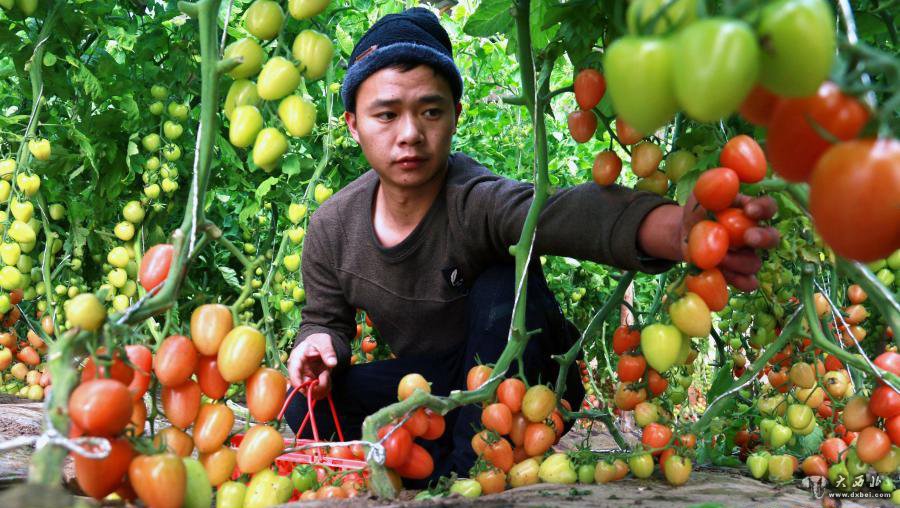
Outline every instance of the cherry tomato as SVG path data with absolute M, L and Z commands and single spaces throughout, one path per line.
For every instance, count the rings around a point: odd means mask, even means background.
M 241 472 L 253 474 L 270 466 L 276 458 L 280 455 L 284 448 L 284 441 L 280 433 L 273 427 L 261 423 L 252 427 L 244 436 L 238 448 L 237 457 L 237 465 Z
M 726 167 L 721 167 L 708 170 L 701 174 L 696 183 L 693 191 L 700 205 L 710 211 L 716 212 L 728 208 L 734 201 L 738 193 L 740 181 L 735 171 Z
M 592 169 L 592 177 L 595 183 L 602 186 L 613 185 L 621 172 L 622 168 L 622 160 L 612 151 L 606 150 L 598 153 L 595 157 Z
M 481 485 L 482 494 L 485 495 L 499 493 L 504 491 L 506 487 L 506 479 L 507 475 L 502 471 L 495 468 L 490 468 L 482 471 L 475 476 L 475 480 Z
M 199 460 L 204 467 L 211 485 L 217 487 L 230 479 L 236 465 L 236 451 L 227 446 L 222 446 L 212 452 L 208 453 L 200 453 Z
M 744 237 L 745 232 L 750 228 L 756 226 L 755 222 L 747 217 L 743 210 L 738 208 L 727 208 L 715 214 L 717 222 L 725 228 L 728 234 L 729 240 L 729 247 L 734 248 L 744 247 L 746 244 Z
M 138 279 L 143 288 L 148 292 L 164 282 L 168 275 L 174 252 L 174 247 L 170 244 L 158 244 L 147 250 L 142 257 L 139 272 Z
M 395 470 L 401 477 L 420 480 L 429 477 L 434 469 L 434 464 L 431 455 L 423 448 L 420 445 L 413 443 L 410 449 L 408 457 L 406 462 Z
M 862 430 L 859 434 L 857 438 L 856 448 L 859 459 L 868 464 L 871 464 L 880 460 L 886 456 L 890 451 L 891 441 L 887 433 L 877 427 L 871 426 Z
M 726 280 L 719 269 L 715 268 L 710 268 L 696 275 L 688 275 L 686 278 L 686 284 L 688 291 L 697 294 L 706 304 L 710 311 L 717 312 L 725 308 L 728 302 L 729 296 Z
M 615 331 L 613 335 L 613 349 L 616 354 L 621 355 L 630 350 L 636 349 L 640 344 L 640 331 L 632 328 L 627 325 L 620 325 Z
M 779 97 L 760 86 L 756 84 L 744 100 L 739 109 L 740 114 L 750 123 L 759 126 L 766 127 L 770 124 L 773 113 L 779 101 Z
M 382 443 L 385 448 L 386 457 L 384 467 L 397 468 L 403 465 L 408 459 L 413 442 L 410 434 L 405 428 L 401 427 L 393 431 L 389 437 Z M 394 426 L 388 425 L 379 430 L 378 436 L 381 440 Z
M 873 415 L 872 422 L 874 424 L 874 416 L 890 419 L 900 414 L 900 394 L 887 385 L 883 385 L 875 388 L 873 392 L 868 407 Z M 848 426 L 849 430 L 859 430 L 857 429 L 852 429 Z
M 283 406 L 286 395 L 288 381 L 286 377 L 276 369 L 262 367 L 246 381 L 246 389 L 247 407 L 252 417 L 257 421 L 265 423 L 275 419 Z
M 622 118 L 617 116 L 615 122 L 615 129 L 619 140 L 625 145 L 632 145 L 637 143 L 645 136 L 636 130 Z
M 104 459 L 90 459 L 73 452 L 75 471 L 75 478 L 80 488 L 88 495 L 97 500 L 101 500 L 118 489 L 124 481 L 134 454 L 130 441 L 126 438 L 110 439 L 110 452 Z
M 113 359 L 101 361 L 101 364 L 98 369 L 93 357 L 88 357 L 82 371 L 81 380 L 83 382 L 92 379 L 109 377 L 120 382 L 128 386 L 132 381 L 134 377 L 134 370 L 123 361 L 120 353 L 117 350 L 113 355 Z M 96 354 L 102 356 L 109 356 L 105 347 L 97 348 Z M 22 351 L 29 349 L 33 352 L 35 351 L 29 347 L 25 347 Z M 111 363 L 111 365 L 104 365 L 104 363 Z
M 188 380 L 180 385 L 173 387 L 163 387 L 161 395 L 163 410 L 168 420 L 175 426 L 181 429 L 185 429 L 191 425 L 199 412 L 201 399 L 201 391 L 198 384 L 192 380 Z
M 556 404 L 556 398 L 554 392 L 544 385 L 534 385 L 527 390 L 523 398 L 522 409 L 522 414 L 531 422 L 542 422 L 550 415 Z
M 654 396 L 662 394 L 668 386 L 668 381 L 663 377 L 654 369 L 648 369 L 646 377 L 647 387 Z
M 668 445 L 672 437 L 672 430 L 668 427 L 662 424 L 654 422 L 649 424 L 643 429 L 642 442 L 647 449 L 659 449 L 652 452 L 654 456 L 659 455 L 662 451 L 660 449 Z
M 413 437 L 419 437 L 428 432 L 429 421 L 424 408 L 420 408 L 414 411 L 403 425 L 411 435 Z
M 821 443 L 820 450 L 823 456 L 832 464 L 839 462 L 845 457 L 843 453 L 849 446 L 840 438 L 836 437 L 826 439 Z
M 203 355 L 213 355 L 217 354 L 221 342 L 233 327 L 232 315 L 229 308 L 221 304 L 205 304 L 198 307 L 192 312 L 190 325 L 191 337 L 197 350 Z
M 231 382 L 243 381 L 256 372 L 265 355 L 266 340 L 262 333 L 250 326 L 240 325 L 231 330 L 222 341 L 217 356 L 217 362 L 219 370 L 225 380 Z
M 192 437 L 182 430 L 173 426 L 161 430 L 154 436 L 153 443 L 154 447 L 163 447 L 169 452 L 181 457 L 188 457 L 193 453 L 194 447 L 194 443 Z
M 483 453 L 485 460 L 505 472 L 509 471 L 513 464 L 513 455 L 512 448 L 509 442 L 505 438 L 500 438 L 490 444 L 489 442 Z
M 689 233 L 688 250 L 690 262 L 702 269 L 712 268 L 719 264 L 728 252 L 728 234 L 726 229 L 721 225 L 713 221 L 703 220 L 694 225 Z
M 499 402 L 507 406 L 512 413 L 518 413 L 521 409 L 524 396 L 526 392 L 526 386 L 522 380 L 515 378 L 508 378 L 501 382 L 497 390 L 497 397 Z
M 567 122 L 569 131 L 573 139 L 579 143 L 585 143 L 593 137 L 597 127 L 597 119 L 594 113 L 590 111 L 577 110 L 569 113 Z
M 134 365 L 133 374 L 133 378 L 128 387 L 131 392 L 134 399 L 137 400 L 141 399 L 148 388 L 151 380 L 152 363 L 153 359 L 150 349 L 143 345 L 127 345 L 125 348 L 127 359 Z
M 720 165 L 734 170 L 742 183 L 754 183 L 763 179 L 766 174 L 767 165 L 764 152 L 757 142 L 753 138 L 742 134 L 730 139 L 724 146 L 719 159 Z
M 426 440 L 433 440 L 443 435 L 446 424 L 443 415 L 432 411 L 426 408 L 424 411 L 428 421 L 428 425 L 427 429 L 420 437 Z
M 195 369 L 197 362 L 197 352 L 191 340 L 184 336 L 174 334 L 163 341 L 154 359 L 154 371 L 160 383 L 164 386 L 172 387 L 180 385 L 189 379 Z
M 576 101 L 580 109 L 585 110 L 591 110 L 599 103 L 605 93 L 606 87 L 605 79 L 601 73 L 594 69 L 588 69 L 580 70 L 575 79 L 573 85 Z
M 199 409 L 193 431 L 193 439 L 197 449 L 201 453 L 210 453 L 219 449 L 224 443 L 231 431 L 234 421 L 234 415 L 231 409 L 225 405 L 220 403 L 205 404 Z
M 534 456 L 543 455 L 553 445 L 556 435 L 554 430 L 544 423 L 529 423 L 525 429 L 523 446 L 528 456 Z
M 506 405 L 498 402 L 487 406 L 482 410 L 481 421 L 485 428 L 501 435 L 506 435 L 511 431 L 512 423 L 512 413 Z
M 95 436 L 114 436 L 123 430 L 130 421 L 133 410 L 132 397 L 126 385 L 112 379 L 101 378 L 90 380 L 79 385 L 71 394 L 68 404 L 68 410 L 73 422 L 88 435 Z
M 479 388 L 491 377 L 492 369 L 485 365 L 475 365 L 468 371 L 466 382 L 467 390 L 471 391 Z
M 662 151 L 658 145 L 650 142 L 643 142 L 633 147 L 631 157 L 631 165 L 633 173 L 640 177 L 648 177 L 657 172 L 659 165 L 662 160 Z
M 634 382 L 639 380 L 643 375 L 647 365 L 643 356 L 639 354 L 628 354 L 620 356 L 617 366 L 617 373 L 620 381 L 625 382 Z
M 196 371 L 197 381 L 203 394 L 214 400 L 222 399 L 225 395 L 231 383 L 223 379 L 219 370 L 216 356 L 202 356 L 198 359 Z

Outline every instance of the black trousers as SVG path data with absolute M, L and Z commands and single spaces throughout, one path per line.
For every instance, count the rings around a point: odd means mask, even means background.
M 432 394 L 446 395 L 455 389 L 465 389 L 467 371 L 476 364 L 476 358 L 482 363 L 495 363 L 506 346 L 513 306 L 515 269 L 513 263 L 492 266 L 477 278 L 468 294 L 467 335 L 465 345 L 449 356 L 435 357 L 407 357 L 356 365 L 333 374 L 332 395 L 346 440 L 359 439 L 363 420 L 369 415 L 396 401 L 396 389 L 401 378 L 408 373 L 418 372 L 432 383 Z M 528 278 L 526 322 L 528 331 L 540 329 L 540 333 L 531 337 L 523 356 L 526 377 L 530 383 L 556 383 L 559 366 L 550 355 L 565 353 L 578 338 L 577 328 L 565 319 L 556 300 L 548 287 L 539 264 L 533 262 Z M 446 431 L 442 437 L 434 441 L 419 441 L 433 456 L 436 470 L 430 480 L 455 472 L 465 477 L 476 459 L 470 443 L 476 427 L 480 427 L 481 407 L 469 405 L 446 414 Z M 314 413 L 321 438 L 325 439 L 336 436 L 327 401 L 315 405 Z M 565 398 L 577 409 L 585 395 L 577 369 L 569 369 Z M 297 395 L 286 412 L 286 419 L 294 432 L 308 412 L 305 398 Z M 506 375 L 510 376 L 518 373 L 518 365 L 514 361 Z M 406 482 L 413 488 L 423 488 L 427 482 Z M 308 425 L 301 437 L 312 438 Z

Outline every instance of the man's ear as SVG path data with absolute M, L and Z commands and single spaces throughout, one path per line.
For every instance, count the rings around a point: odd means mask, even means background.
M 356 120 L 356 115 L 353 113 L 348 111 L 344 111 L 344 118 L 349 130 L 351 135 L 356 142 L 359 143 L 359 137 L 357 129 Z
M 460 117 L 462 110 L 462 106 L 461 102 L 456 102 L 455 105 L 455 123 L 453 131 L 453 133 L 456 133 L 457 127 L 459 123 Z

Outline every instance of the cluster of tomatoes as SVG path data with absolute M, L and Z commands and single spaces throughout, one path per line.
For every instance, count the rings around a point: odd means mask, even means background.
M 182 158 L 183 152 L 177 141 L 186 132 L 182 122 L 187 121 L 190 113 L 190 105 L 172 99 L 165 107 L 163 101 L 170 99 L 170 91 L 167 87 L 158 84 L 152 86 L 150 90 L 153 101 L 148 108 L 151 114 L 160 118 L 156 132 L 150 132 L 142 137 L 141 144 L 147 154 L 143 164 L 142 180 L 145 186 L 143 191 L 148 200 L 157 200 L 161 192 L 170 195 L 178 189 L 180 174 L 184 169 L 179 162 Z
M 260 43 L 268 45 L 271 40 L 275 42 L 274 53 L 287 53 L 287 48 L 280 47 L 279 35 L 285 22 L 284 12 L 278 2 L 270 0 L 256 0 L 247 8 L 244 18 L 244 28 L 249 36 L 236 41 L 225 48 L 224 59 L 238 59 L 237 64 L 227 74 L 235 80 L 227 93 L 224 106 L 224 115 L 229 121 L 229 141 L 237 148 L 252 148 L 252 161 L 255 166 L 269 172 L 279 165 L 288 147 L 288 140 L 282 130 L 294 137 L 304 137 L 311 133 L 316 121 L 316 106 L 308 97 L 295 93 L 302 80 L 314 81 L 325 76 L 331 62 L 334 50 L 332 42 L 326 35 L 311 29 L 304 29 L 296 36 L 290 51 L 293 60 L 282 56 L 273 56 L 266 61 L 267 55 Z M 322 12 L 328 5 L 329 1 L 289 2 L 289 14 L 296 20 L 306 20 Z M 277 114 L 282 129 L 272 126 L 265 127 L 266 122 L 259 107 L 261 101 L 278 101 Z M 256 83 L 250 80 L 257 76 Z
M 49 371 L 46 364 L 42 363 L 46 354 L 48 347 L 42 338 L 33 330 L 28 329 L 25 341 L 20 340 L 15 329 L 10 327 L 8 331 L 0 333 L 0 378 L 3 382 L 1 391 L 34 401 L 42 401 L 51 382 Z M 41 320 L 41 326 L 44 332 L 52 336 L 53 330 L 49 315 L 45 315 Z M 11 292 L 14 299 L 21 290 Z

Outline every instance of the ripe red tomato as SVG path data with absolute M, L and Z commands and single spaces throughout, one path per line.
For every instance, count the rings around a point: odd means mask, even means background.
M 273 427 L 261 423 L 250 428 L 245 435 L 239 446 L 237 454 L 237 461 L 238 467 L 242 473 L 255 473 L 269 467 L 284 449 L 284 440 L 280 433 Z
M 428 423 L 427 429 L 420 437 L 426 440 L 433 440 L 443 435 L 446 425 L 443 415 L 426 408 L 424 412 L 427 417 Z
M 628 124 L 625 120 L 620 117 L 616 117 L 615 124 L 615 129 L 619 140 L 625 145 L 632 145 L 640 141 L 644 136 Z
M 686 284 L 688 291 L 696 294 L 701 297 L 706 304 L 710 311 L 716 312 L 722 310 L 728 303 L 729 295 L 726 281 L 720 270 L 716 268 L 710 268 L 696 275 L 688 275 L 686 278 Z
M 120 353 L 117 350 L 112 356 L 112 360 L 101 360 L 99 370 L 93 356 L 88 358 L 83 368 L 81 378 L 81 382 L 98 378 L 109 378 L 114 379 L 128 386 L 132 381 L 134 377 L 134 370 L 123 361 Z M 108 357 L 109 355 L 105 347 L 97 348 L 96 355 Z
M 234 421 L 234 415 L 231 409 L 224 404 L 218 403 L 204 404 L 200 409 L 196 417 L 196 421 L 192 433 L 193 441 L 199 453 L 210 453 L 220 449 L 231 431 Z
M 405 428 L 401 427 L 393 431 L 389 437 L 382 443 L 385 448 L 386 457 L 384 467 L 397 468 L 403 465 L 407 461 L 413 443 L 412 437 Z M 381 439 L 389 432 L 393 429 L 394 425 L 387 425 L 378 430 L 378 438 Z
M 513 452 L 509 441 L 501 437 L 494 442 L 488 444 L 483 453 L 484 459 L 495 467 L 505 472 L 509 471 L 513 464 Z M 526 433 L 526 443 L 528 442 Z
M 648 449 L 660 449 L 668 445 L 672 437 L 672 430 L 665 425 L 655 422 L 653 422 L 644 427 L 642 437 L 642 444 Z M 660 454 L 663 450 L 657 450 L 652 453 L 655 456 Z
M 149 291 L 165 281 L 169 271 L 173 257 L 174 249 L 171 244 L 158 244 L 147 250 L 142 257 L 138 277 L 139 282 L 146 291 Z
M 744 100 L 739 109 L 740 114 L 750 123 L 759 126 L 765 127 L 769 125 L 774 111 L 780 100 L 778 96 L 770 92 L 760 85 L 756 85 Z
M 261 366 L 246 382 L 246 389 L 247 407 L 252 417 L 259 422 L 266 423 L 277 418 L 286 397 L 288 382 L 287 378 L 278 370 Z
M 895 416 L 890 418 L 885 421 L 885 429 L 889 436 L 894 446 L 900 446 L 900 416 Z
M 361 343 L 361 350 L 365 353 L 370 353 L 376 349 L 378 344 L 376 340 L 371 336 L 366 336 Z
M 870 426 L 862 430 L 857 437 L 856 449 L 860 460 L 868 464 L 871 464 L 883 458 L 890 451 L 891 441 L 887 434 L 882 430 L 874 426 Z
M 832 464 L 839 462 L 844 459 L 844 451 L 849 447 L 841 438 L 835 437 L 833 438 L 829 438 L 823 441 L 820 446 L 820 450 L 823 456 Z
M 176 387 L 163 387 L 161 395 L 163 410 L 168 420 L 176 427 L 181 429 L 185 429 L 193 423 L 200 409 L 201 395 L 201 391 L 198 384 L 194 380 L 189 380 Z
M 411 414 L 403 426 L 409 432 L 412 437 L 419 437 L 425 434 L 428 430 L 428 418 L 425 412 L 424 408 L 419 408 Z
M 576 101 L 580 109 L 585 110 L 591 110 L 599 103 L 606 91 L 606 83 L 602 74 L 596 70 L 592 69 L 583 69 L 577 75 L 574 81 L 573 85 Z
M 130 441 L 126 438 L 109 439 L 111 448 L 106 458 L 100 459 L 90 459 L 73 452 L 76 480 L 80 488 L 88 495 L 96 499 L 101 500 L 119 488 L 123 482 L 134 454 Z
M 640 345 L 640 331 L 636 329 L 633 329 L 627 325 L 620 325 L 615 331 L 613 335 L 613 349 L 616 354 L 621 355 L 627 351 L 635 349 Z
M 508 435 L 512 428 L 512 413 L 506 405 L 498 402 L 489 405 L 482 410 L 481 417 L 481 421 L 485 428 L 495 432 L 500 435 Z
M 606 150 L 598 153 L 595 157 L 592 169 L 592 177 L 595 183 L 602 186 L 613 185 L 621 172 L 622 168 L 622 163 L 620 158 L 612 151 Z
M 467 375 L 467 390 L 471 391 L 480 387 L 491 377 L 492 369 L 485 365 L 474 365 L 469 371 Z
M 225 395 L 230 385 L 222 376 L 218 368 L 217 360 L 217 356 L 201 356 L 198 360 L 196 371 L 197 380 L 201 390 L 206 396 L 214 400 L 222 399 Z
M 875 388 L 871 396 L 868 407 L 874 415 L 882 418 L 889 419 L 900 414 L 900 394 L 887 385 L 883 385 Z
M 652 368 L 647 370 L 647 387 L 654 396 L 657 396 L 663 393 L 667 389 L 668 381 Z
M 639 354 L 627 354 L 619 357 L 617 368 L 618 377 L 621 382 L 634 382 L 639 380 L 643 375 L 647 365 L 644 357 Z
M 68 406 L 69 413 L 74 423 L 88 435 L 93 436 L 114 436 L 123 430 L 130 421 L 133 409 L 131 394 L 126 385 L 112 379 L 103 378 L 90 380 L 79 385 L 72 393 L 69 399 Z
M 803 461 L 801 467 L 804 473 L 808 476 L 827 476 L 828 465 L 825 459 L 822 455 L 816 454 L 808 457 Z
M 700 205 L 710 211 L 716 212 L 728 208 L 734 201 L 738 193 L 740 183 L 737 172 L 727 167 L 721 167 L 708 170 L 701 174 L 696 183 L 693 191 Z
M 709 220 L 703 220 L 694 225 L 689 233 L 688 246 L 688 255 L 691 263 L 704 270 L 717 266 L 724 258 L 729 247 L 728 234 L 724 226 Z
M 646 388 L 639 388 L 636 390 L 631 389 L 627 383 L 619 383 L 614 396 L 614 402 L 617 408 L 624 410 L 633 410 L 637 404 L 647 399 Z
M 568 125 L 569 131 L 573 139 L 579 143 L 584 143 L 588 141 L 593 137 L 597 127 L 597 119 L 594 113 L 590 111 L 577 110 L 572 112 L 568 116 Z
M 190 323 L 191 338 L 200 354 L 205 355 L 216 355 L 220 345 L 224 338 L 233 327 L 233 319 L 229 307 L 221 304 L 204 304 L 196 308 L 192 313 Z
M 128 345 L 125 347 L 127 359 L 134 365 L 133 374 L 133 378 L 128 387 L 132 395 L 135 400 L 141 399 L 148 388 L 151 380 L 152 362 L 152 354 L 149 348 L 143 345 Z
M 738 208 L 727 208 L 715 214 L 717 222 L 723 226 L 728 233 L 729 239 L 729 247 L 734 248 L 742 247 L 747 244 L 744 239 L 744 233 L 750 228 L 756 226 L 755 222 L 747 217 L 743 210 Z
M 824 365 L 827 371 L 835 371 L 843 369 L 843 365 L 841 361 L 836 357 L 832 355 L 828 355 L 825 359 Z M 878 366 L 878 359 L 876 359 L 874 363 Z M 897 363 L 898 367 L 900 367 L 900 363 Z M 897 356 L 900 358 L 900 355 Z
M 497 400 L 507 406 L 512 413 L 517 413 L 521 410 L 523 398 L 526 392 L 526 387 L 523 381 L 517 378 L 508 378 L 501 382 L 497 390 Z
M 830 147 L 830 142 L 821 137 L 812 125 L 813 122 L 839 140 L 845 141 L 855 138 L 869 119 L 869 114 L 864 105 L 852 97 L 843 94 L 836 84 L 825 81 L 814 96 L 801 98 L 791 98 L 780 101 L 773 114 L 767 135 L 767 149 L 768 159 L 776 173 L 787 180 L 797 182 L 806 181 L 821 156 Z
M 900 247 L 900 207 L 896 196 L 900 196 L 900 141 L 891 139 L 875 140 L 851 140 L 835 145 L 821 156 L 810 179 L 810 211 L 817 230 L 825 241 L 841 256 L 861 261 L 872 261 L 886 257 Z
M 186 469 L 180 457 L 169 452 L 157 455 L 142 455 L 133 459 L 128 469 L 129 481 L 140 498 L 147 506 L 155 508 L 177 508 L 183 505 L 185 495 L 186 477 Z
M 172 387 L 182 384 L 193 374 L 197 363 L 197 352 L 191 340 L 181 335 L 174 335 L 164 339 L 154 358 L 154 371 L 161 385 Z
M 409 451 L 409 454 L 405 463 L 395 469 L 401 477 L 421 480 L 429 477 L 434 469 L 434 464 L 431 455 L 423 448 L 420 445 L 413 443 Z
M 753 183 L 762 180 L 766 174 L 767 165 L 764 152 L 757 142 L 753 138 L 742 134 L 730 139 L 724 146 L 719 159 L 720 165 L 734 170 L 742 183 Z
M 874 359 L 873 363 L 880 368 L 896 375 L 900 376 L 900 353 L 892 351 L 886 351 Z M 879 380 L 879 384 L 882 384 Z
M 16 354 L 16 358 L 20 361 L 29 366 L 37 366 L 40 362 L 40 356 L 37 352 L 33 347 L 29 345 L 19 350 Z
M 504 491 L 506 487 L 506 473 L 495 468 L 489 468 L 478 473 L 475 477 L 475 479 L 481 487 L 482 495 L 494 494 L 499 493 Z

